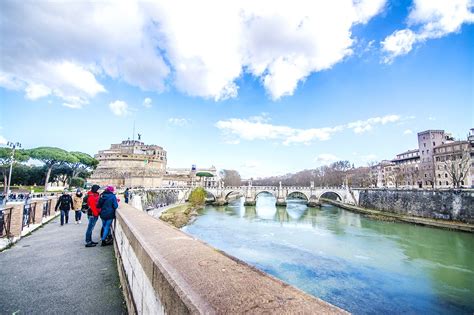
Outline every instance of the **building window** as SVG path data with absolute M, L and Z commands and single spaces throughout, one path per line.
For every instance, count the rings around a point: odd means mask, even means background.
M 442 182 L 440 180 L 439 183 L 440 187 L 442 184 Z
M 438 178 L 441 178 L 441 174 L 438 174 Z
M 425 179 L 427 176 L 426 172 L 424 175 Z
M 450 185 L 449 184 L 447 180 L 445 183 L 446 183 L 446 186 Z
M 449 177 L 448 176 L 447 172 L 446 174 L 445 172 L 445 178 Z
M 435 142 L 433 142 L 433 146 L 436 146 Z

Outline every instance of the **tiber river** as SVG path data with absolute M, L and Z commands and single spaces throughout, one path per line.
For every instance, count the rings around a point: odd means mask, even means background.
M 288 203 L 287 207 L 276 207 L 274 198 L 270 195 L 260 195 L 254 207 L 243 206 L 243 200 L 237 200 L 224 207 L 207 206 L 193 223 L 183 228 L 184 231 L 306 292 L 356 314 L 410 313 L 427 314 L 472 314 L 474 310 L 474 235 L 470 234 L 407 224 L 377 221 L 330 205 L 324 205 L 320 208 L 308 208 L 297 200 Z

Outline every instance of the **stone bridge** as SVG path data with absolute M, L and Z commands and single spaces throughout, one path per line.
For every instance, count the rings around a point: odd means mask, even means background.
M 276 201 L 276 205 L 281 206 L 286 205 L 287 199 L 294 198 L 298 198 L 306 200 L 308 206 L 316 206 L 320 204 L 320 198 L 329 197 L 331 192 L 340 201 L 347 204 L 358 204 L 358 191 L 353 191 L 347 187 L 325 187 L 303 186 L 257 186 L 249 185 L 247 186 L 231 186 L 209 187 L 203 187 L 212 201 L 218 205 L 225 205 L 231 200 L 237 197 L 245 197 L 245 205 L 255 205 L 259 195 L 263 193 L 268 193 L 274 196 Z M 139 205 L 132 202 L 135 207 L 145 209 L 150 202 L 150 194 L 174 193 L 177 202 L 182 202 L 188 199 L 189 195 L 194 188 L 186 187 L 164 187 L 160 188 L 140 189 L 132 190 L 133 193 L 141 196 L 141 202 L 144 206 Z
M 305 199 L 309 206 L 315 206 L 319 204 L 321 197 L 329 196 L 329 193 L 333 193 L 338 199 L 344 203 L 357 204 L 357 201 L 355 197 L 347 187 L 339 187 L 287 186 L 248 186 L 231 186 L 212 188 L 205 188 L 207 192 L 213 196 L 216 203 L 222 205 L 228 203 L 232 196 L 239 195 L 245 197 L 245 205 L 255 205 L 259 195 L 263 193 L 268 193 L 274 196 L 276 200 L 276 205 L 282 206 L 286 205 L 287 198 L 301 198 Z

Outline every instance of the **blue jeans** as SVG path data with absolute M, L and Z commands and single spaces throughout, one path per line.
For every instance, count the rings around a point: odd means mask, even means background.
M 82 213 L 79 209 L 79 211 L 75 211 L 75 220 L 76 222 L 81 220 Z
M 69 210 L 61 210 L 60 219 L 61 225 L 65 224 L 64 223 L 64 218 L 65 220 L 66 225 L 68 222 L 69 214 Z
M 92 242 L 92 233 L 96 223 L 98 219 L 98 217 L 92 216 L 88 216 L 89 220 L 87 229 L 86 234 L 85 240 L 88 244 Z
M 103 228 L 103 233 L 101 239 L 103 241 L 105 241 L 106 238 L 110 232 L 110 228 L 113 221 L 113 219 L 102 219 Z

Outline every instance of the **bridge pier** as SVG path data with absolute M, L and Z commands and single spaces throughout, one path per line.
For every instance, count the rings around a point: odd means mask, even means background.
M 215 201 L 214 204 L 218 206 L 223 206 L 228 204 L 228 203 L 225 198 L 225 197 L 221 195 L 222 196 L 218 196 Z
M 276 202 L 276 206 L 285 206 L 287 205 L 286 200 L 284 197 L 278 197 Z
M 308 201 L 307 206 L 310 207 L 320 207 L 321 205 L 320 201 L 318 200 L 320 199 L 312 198 Z
M 254 206 L 256 205 L 256 201 L 255 198 L 254 198 L 250 196 L 251 197 L 245 197 L 244 207 L 245 206 Z

